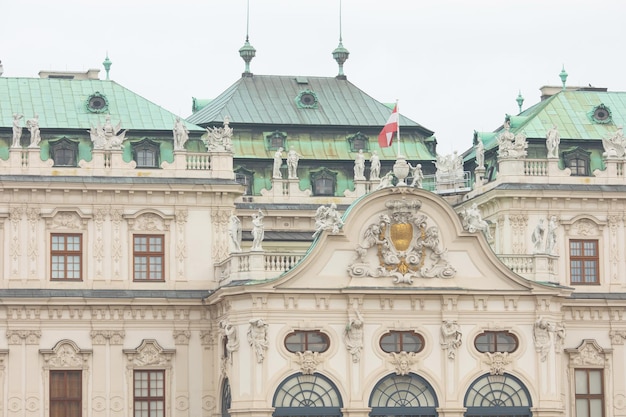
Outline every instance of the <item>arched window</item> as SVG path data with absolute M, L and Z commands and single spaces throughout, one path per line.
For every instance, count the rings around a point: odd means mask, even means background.
M 471 385 L 466 394 L 464 404 L 467 409 L 465 417 L 484 417 L 488 416 L 509 417 L 530 417 L 532 414 L 530 410 L 532 406 L 532 402 L 528 391 L 521 381 L 509 374 L 499 375 L 491 375 L 487 374 L 479 378 Z
M 311 352 L 325 352 L 329 346 L 329 337 L 324 333 L 318 330 L 305 331 L 303 330 L 296 330 L 285 337 L 285 346 L 287 350 L 293 353 L 310 351 Z
M 272 405 L 275 409 L 273 416 L 275 417 L 326 416 L 342 416 L 341 409 L 343 406 L 341 397 L 336 387 L 329 379 L 322 375 L 317 373 L 309 375 L 299 373 L 292 376 L 283 381 L 275 393 Z
M 382 336 L 380 340 L 380 346 L 383 351 L 387 353 L 412 352 L 417 353 L 424 349 L 424 340 L 422 336 L 413 331 L 390 331 Z
M 392 374 L 379 381 L 372 392 L 369 402 L 369 405 L 372 409 L 369 416 L 407 416 L 436 417 L 438 414 L 436 410 L 438 403 L 435 393 L 430 384 L 419 376 L 411 373 L 407 375 L 400 375 Z
M 231 394 L 230 387 L 228 379 L 225 379 L 222 384 L 221 399 L 221 417 L 230 417 L 229 410 L 231 406 Z
M 159 151 L 159 145 L 152 141 L 146 139 L 132 145 L 132 149 L 133 157 L 136 163 L 138 168 L 159 168 L 160 164 L 159 159 L 160 158 Z
M 512 352 L 516 350 L 519 344 L 516 336 L 508 331 L 485 331 L 477 336 L 474 342 L 475 348 L 482 353 L 488 352 L 492 353 L 499 352 Z

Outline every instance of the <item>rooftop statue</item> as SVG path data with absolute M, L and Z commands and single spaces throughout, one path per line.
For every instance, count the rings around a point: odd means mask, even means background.
M 185 150 L 185 144 L 189 138 L 189 132 L 183 121 L 178 117 L 176 117 L 173 130 L 174 142 L 174 150 Z
M 41 140 L 40 130 L 39 123 L 39 117 L 36 113 L 33 118 L 28 120 L 26 124 L 30 132 L 30 143 L 29 147 L 34 148 L 38 147 Z
M 376 180 L 380 179 L 379 178 L 381 167 L 380 159 L 376 151 L 373 151 L 371 156 L 370 157 L 370 181 Z
M 365 157 L 362 149 L 360 149 L 355 158 L 354 165 L 354 180 L 364 180 L 366 179 L 364 174 L 365 170 Z
M 237 216 L 233 214 L 230 218 L 229 230 L 229 234 L 231 245 L 231 252 L 241 252 L 241 245 L 242 233 L 241 222 Z
M 626 140 L 623 134 L 623 127 L 619 126 L 616 132 L 608 138 L 603 138 L 602 143 L 605 151 L 603 154 L 604 157 L 608 159 L 624 159 L 626 156 Z
M 437 159 L 435 163 L 437 171 L 435 175 L 437 183 L 453 183 L 462 182 L 464 179 L 464 175 L 462 159 L 455 150 L 452 155 L 447 155 L 443 156 L 438 154 L 436 155 Z
M 263 212 L 259 209 L 257 213 L 252 215 L 252 220 L 253 228 L 251 232 L 253 239 L 251 250 L 254 251 L 262 251 L 262 242 L 264 238 L 264 226 L 263 222 L 264 216 Z
M 477 138 L 477 143 L 475 147 L 476 163 L 478 169 L 485 169 L 484 162 L 484 155 L 485 151 L 483 141 L 479 138 Z
M 106 115 L 105 122 L 101 127 L 99 123 L 96 127 L 92 126 L 90 130 L 90 136 L 93 143 L 94 149 L 115 150 L 120 150 L 123 142 L 125 139 L 125 135 L 126 131 L 120 133 L 121 129 L 121 122 L 114 128 L 112 124 L 110 115 Z
M 560 141 L 560 135 L 556 125 L 552 125 L 554 126 L 550 129 L 549 129 L 546 135 L 547 158 L 549 159 L 558 158 L 559 147 Z
M 211 127 L 207 128 L 207 135 L 205 142 L 209 152 L 219 152 L 221 151 L 232 152 L 232 143 L 233 129 L 229 125 L 229 116 L 224 117 L 223 127 Z
M 289 179 L 298 179 L 297 173 L 297 169 L 300 156 L 292 146 L 287 155 L 288 178 Z
M 12 139 L 12 143 L 11 147 L 15 148 L 16 147 L 20 147 L 20 141 L 22 133 L 21 119 L 23 118 L 23 115 L 16 113 L 13 114 Z
M 380 182 L 376 188 L 375 190 L 378 190 L 384 188 L 393 186 L 393 172 L 389 170 L 384 176 L 380 178 Z
M 478 208 L 476 203 L 473 203 L 469 209 L 466 208 L 460 213 L 463 220 L 463 225 L 464 229 L 472 233 L 479 231 L 483 231 L 488 239 L 492 239 L 489 229 L 489 225 L 487 221 L 483 220 L 482 216 Z
M 510 130 L 510 121 L 506 120 L 504 124 L 504 131 L 497 136 L 497 141 L 499 146 L 498 151 L 498 156 L 501 158 L 510 158 L 514 159 L 525 158 L 527 155 L 528 144 L 526 140 L 526 136 L 522 131 L 515 136 Z
M 413 178 L 410 185 L 413 187 L 419 188 L 423 188 L 423 182 L 424 176 L 422 170 L 422 164 L 418 164 L 413 168 L 412 173 Z
M 273 169 L 272 178 L 276 179 L 280 179 L 282 178 L 281 167 L 283 162 L 282 155 L 284 149 L 280 146 L 276 152 L 275 152 L 274 156 Z

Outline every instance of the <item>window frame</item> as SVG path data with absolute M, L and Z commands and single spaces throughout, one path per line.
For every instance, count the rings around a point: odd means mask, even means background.
M 53 161 L 53 167 L 78 167 L 78 143 L 77 143 L 66 138 L 63 138 L 55 142 L 51 142 L 49 145 L 49 153 L 50 157 Z M 69 151 L 73 154 L 73 158 L 64 158 L 64 161 L 69 159 L 70 163 L 61 163 L 60 159 L 58 155 L 65 151 Z
M 579 147 L 578 147 L 570 151 L 564 152 L 563 151 L 562 156 L 565 167 L 571 169 L 571 176 L 590 176 L 591 152 L 586 151 Z M 580 161 L 575 163 L 575 167 L 571 166 L 573 161 Z M 581 170 L 581 163 L 584 164 Z
M 165 370 L 163 369 L 133 369 L 133 416 L 137 416 L 137 404 L 140 402 L 147 402 L 148 406 L 148 410 L 140 410 L 143 411 L 147 411 L 148 417 L 165 416 L 166 414 L 166 383 L 167 385 Z M 141 374 L 147 374 L 147 381 L 148 385 L 145 389 L 147 396 L 138 396 L 137 393 L 137 376 Z M 151 378 L 154 375 L 160 375 L 161 391 L 161 395 L 152 395 L 151 382 L 153 382 Z M 162 406 L 160 410 L 151 408 L 153 404 L 160 404 Z M 158 411 L 162 411 L 159 415 Z M 159 389 L 158 384 L 156 389 Z
M 266 149 L 275 151 L 282 147 L 283 149 L 287 149 L 286 145 L 287 133 L 276 130 L 265 135 L 265 139 Z
M 136 168 L 147 169 L 160 169 L 160 148 L 159 144 L 147 139 L 143 139 L 145 140 L 131 144 L 133 160 L 134 160 L 136 164 Z M 153 158 L 152 164 L 146 163 L 146 158 L 144 153 L 151 152 L 153 153 Z
M 337 189 L 337 173 L 330 170 L 324 167 L 316 171 L 310 171 L 310 179 L 313 196 L 335 196 Z M 324 188 L 325 191 L 327 187 L 323 187 L 318 183 L 328 181 L 330 185 L 330 192 L 325 192 L 327 191 L 322 192 L 321 188 Z
M 568 243 L 569 265 L 569 269 L 570 285 L 600 285 L 600 262 L 599 239 L 570 239 Z M 596 255 L 585 255 L 585 243 L 592 243 Z M 586 266 L 588 262 L 595 262 L 595 275 L 587 274 L 587 270 Z M 581 243 L 580 250 L 581 255 L 572 255 L 573 249 L 572 244 Z M 574 275 L 574 271 L 573 262 L 580 262 L 580 272 Z M 580 281 L 574 281 L 574 277 L 580 278 Z
M 81 417 L 82 415 L 83 401 L 83 385 L 82 370 L 68 369 L 49 369 L 49 397 L 50 417 L 62 416 L 65 417 Z M 78 397 L 71 397 L 70 394 L 71 389 L 67 386 L 70 382 L 68 379 L 69 374 L 78 375 L 78 386 L 76 390 L 78 393 Z M 55 389 L 54 376 L 63 374 L 63 383 L 65 386 L 63 390 L 63 396 L 55 397 L 54 393 L 59 391 Z M 77 405 L 78 414 L 74 415 L 69 413 L 68 410 L 67 405 Z M 55 414 L 54 411 L 58 404 L 63 404 L 63 411 L 59 414 Z
M 78 282 L 83 280 L 83 233 L 50 233 L 50 280 L 53 281 L 73 281 Z M 67 257 L 70 256 L 78 256 L 78 262 L 73 264 L 78 264 L 78 278 L 68 278 L 68 266 Z M 64 277 L 54 277 L 54 273 L 58 272 L 53 269 L 55 264 L 54 260 L 56 255 L 65 257 L 64 266 Z M 67 250 L 67 237 L 79 237 L 79 249 L 75 251 Z M 61 250 L 54 250 L 54 237 L 64 237 L 64 245 L 65 249 Z
M 284 339 L 284 346 L 287 351 L 292 353 L 315 352 L 322 353 L 327 351 L 330 347 L 330 339 L 328 335 L 320 330 L 295 330 L 287 334 Z M 321 343 L 308 340 L 313 336 L 319 336 L 322 340 L 321 344 L 326 344 L 321 349 L 315 348 L 314 343 Z M 302 337 L 302 340 L 291 342 L 289 341 L 290 337 L 295 337 L 297 336 Z M 290 345 L 295 345 L 299 343 L 300 345 L 300 349 L 290 348 Z
M 605 414 L 605 404 L 606 406 L 605 395 L 604 369 L 598 368 L 574 368 L 574 408 L 577 415 L 579 400 L 587 402 L 587 416 L 599 417 L 603 417 Z M 600 394 L 591 394 L 590 383 L 590 372 L 595 372 L 599 373 L 600 389 Z M 579 386 L 578 379 L 579 372 L 585 372 L 586 376 L 586 393 L 579 393 L 578 390 Z M 599 416 L 591 413 L 590 405 L 592 400 L 600 400 L 602 414 Z
M 390 330 L 382 335 L 379 340 L 379 346 L 382 351 L 386 353 L 398 353 L 402 352 L 411 353 L 418 353 L 423 351 L 425 347 L 425 340 L 422 335 L 412 330 Z M 408 350 L 404 349 L 405 345 L 409 342 L 404 340 L 407 336 L 415 337 L 418 341 L 419 344 L 417 350 Z M 393 342 L 395 345 L 395 350 L 387 349 L 383 345 L 391 345 Z M 393 341 L 386 342 L 383 340 L 387 337 L 395 337 Z
M 519 347 L 519 338 L 513 333 L 507 330 L 486 330 L 477 335 L 474 339 L 474 347 L 478 352 L 483 353 L 512 353 L 516 351 Z M 509 350 L 502 350 L 498 349 L 498 335 L 504 335 L 513 339 L 514 345 L 513 349 Z M 479 348 L 479 342 L 479 338 L 487 336 L 493 336 L 493 340 L 485 342 L 484 343 L 480 342 L 480 344 L 488 345 L 488 349 L 483 349 Z
M 136 233 L 132 235 L 132 264 L 133 282 L 165 282 L 165 234 L 154 234 Z M 160 259 L 160 278 L 151 278 L 152 269 L 150 268 L 151 264 L 151 259 Z M 136 250 L 136 238 L 145 238 L 146 240 L 145 246 L 147 250 L 143 251 Z M 154 251 L 150 250 L 151 244 L 149 239 L 160 238 L 160 251 Z M 137 258 L 145 258 L 145 271 L 138 271 Z M 138 272 L 142 272 L 145 274 L 145 278 L 137 278 Z
M 369 138 L 361 132 L 357 132 L 347 138 L 350 147 L 350 151 L 358 153 L 361 149 L 365 152 L 369 152 Z

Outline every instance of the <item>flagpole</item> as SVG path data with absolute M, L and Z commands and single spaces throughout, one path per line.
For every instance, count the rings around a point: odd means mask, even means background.
M 396 99 L 396 103 L 395 105 L 396 107 L 398 120 L 397 125 L 397 134 L 398 152 L 397 150 L 398 157 L 399 157 L 401 153 L 400 148 L 400 115 L 398 105 L 398 99 Z

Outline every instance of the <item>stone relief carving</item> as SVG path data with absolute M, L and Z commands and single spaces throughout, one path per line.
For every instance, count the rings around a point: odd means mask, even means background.
M 46 367 L 59 368 L 88 368 L 87 362 L 88 356 L 92 351 L 83 351 L 73 342 L 66 340 L 60 342 L 51 350 L 41 350 Z
M 125 331 L 121 330 L 94 330 L 89 333 L 91 337 L 93 345 L 103 345 L 107 343 L 107 340 L 111 344 L 117 345 L 122 344 L 125 336 Z
M 77 213 L 73 212 L 58 212 L 52 220 L 51 228 L 76 229 L 80 229 L 82 223 L 81 219 Z
M 510 130 L 510 121 L 507 119 L 504 124 L 504 131 L 497 136 L 497 142 L 499 146 L 498 151 L 498 158 L 504 158 L 521 159 L 527 157 L 527 152 L 528 144 L 526 140 L 526 136 L 522 131 L 515 136 Z
M 358 363 L 360 360 L 361 352 L 363 348 L 363 326 L 364 324 L 362 314 L 356 309 L 354 309 L 353 313 L 349 315 L 349 320 L 344 332 L 344 339 L 347 350 L 351 353 L 353 363 Z
M 623 345 L 626 338 L 626 330 L 612 330 L 608 333 L 611 339 L 611 343 L 615 345 Z
M 397 375 L 407 375 L 411 372 L 411 368 L 416 361 L 416 354 L 413 352 L 408 353 L 403 351 L 398 353 L 391 351 L 389 360 L 395 368 Z
M 371 224 L 366 228 L 361 241 L 357 246 L 355 263 L 348 266 L 348 273 L 353 277 L 393 277 L 393 282 L 397 284 L 411 284 L 414 278 L 452 278 L 457 271 L 449 262 L 447 258 L 447 249 L 442 247 L 439 236 L 439 230 L 437 226 L 429 225 L 430 221 L 425 214 L 418 213 L 422 203 L 418 200 L 409 201 L 404 198 L 400 200 L 391 200 L 386 203 L 388 213 L 380 214 L 377 222 Z M 368 257 L 375 247 L 378 264 L 373 267 L 369 261 Z
M 191 336 L 191 332 L 188 330 L 173 330 L 173 337 L 176 345 L 187 345 L 189 344 L 189 340 Z
M 41 337 L 41 331 L 37 330 L 7 330 L 6 335 L 8 342 L 8 344 L 12 345 L 21 344 L 23 341 L 30 345 L 38 344 Z
M 605 366 L 608 359 L 606 356 L 607 350 L 603 349 L 595 340 L 588 339 L 584 339 L 579 347 L 574 349 L 568 349 L 567 351 L 570 355 L 570 364 L 573 366 L 586 366 L 590 365 L 597 366 Z
M 322 360 L 318 352 L 304 351 L 306 352 L 297 352 L 297 360 L 300 366 L 301 372 L 305 375 L 312 375 L 316 371 L 318 366 Z
M 548 353 L 551 346 L 554 346 L 555 351 L 559 352 L 564 342 L 565 334 L 565 324 L 550 321 L 540 316 L 536 321 L 533 328 L 533 335 L 536 352 L 540 354 L 540 359 L 543 363 L 547 358 Z
M 508 352 L 498 352 L 492 353 L 486 351 L 484 361 L 490 368 L 490 375 L 503 375 L 505 371 L 506 366 L 512 362 Z
M 337 234 L 344 224 L 340 214 L 337 210 L 337 204 L 333 203 L 329 206 L 321 206 L 316 210 L 315 219 L 315 224 L 316 230 L 313 235 L 315 239 L 322 231 L 327 230 L 333 234 Z
M 444 320 L 441 327 L 441 339 L 440 343 L 443 350 L 447 352 L 447 357 L 450 359 L 455 359 L 457 349 L 461 346 L 462 342 L 462 334 L 460 331 L 460 326 L 456 320 Z
M 103 150 L 120 150 L 125 139 L 126 130 L 120 133 L 121 129 L 121 122 L 118 123 L 116 127 L 113 127 L 110 115 L 106 115 L 104 125 L 92 126 L 90 130 L 90 136 L 94 149 Z
M 250 325 L 247 334 L 248 342 L 253 349 L 256 355 L 257 362 L 262 363 L 264 359 L 266 351 L 269 347 L 269 343 L 267 338 L 268 324 L 261 319 L 252 319 L 249 321 Z
M 132 221 L 131 225 L 133 230 L 140 231 L 163 231 L 168 230 L 168 225 L 166 225 L 163 219 L 157 215 L 153 213 L 146 213 L 141 215 Z
M 207 128 L 207 135 L 204 142 L 210 152 L 218 152 L 223 151 L 232 152 L 232 143 L 233 129 L 229 125 L 230 118 L 226 115 L 223 123 L 223 127 L 211 127 Z
M 146 366 L 165 366 L 169 368 L 174 351 L 170 349 L 166 350 L 161 347 L 155 340 L 151 339 L 148 340 L 144 339 L 139 347 L 135 349 L 124 349 L 123 352 L 127 355 L 128 365 L 130 368 Z
M 582 219 L 577 221 L 574 225 L 577 234 L 583 236 L 593 236 L 597 235 L 598 230 L 596 225 L 591 221 L 587 219 Z

